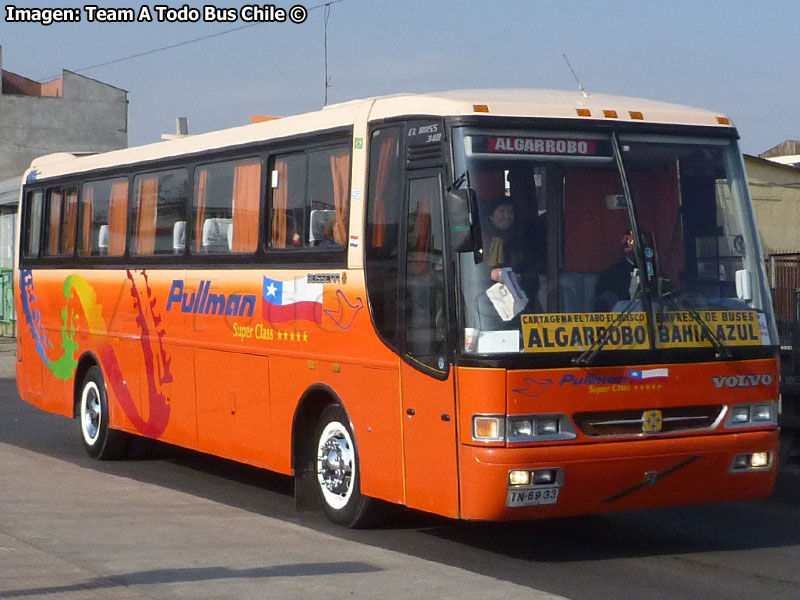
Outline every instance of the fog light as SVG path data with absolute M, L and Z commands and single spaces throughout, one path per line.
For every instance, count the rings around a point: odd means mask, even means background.
M 509 484 L 513 486 L 522 486 L 530 484 L 530 472 L 525 470 L 513 470 L 509 472 Z
M 757 405 L 752 408 L 752 421 L 769 421 L 771 417 L 770 405 Z
M 750 421 L 750 410 L 749 406 L 736 406 L 738 407 L 733 407 L 732 411 L 731 422 L 734 423 L 744 423 Z
M 751 455 L 750 466 L 754 468 L 760 468 L 768 466 L 769 462 L 769 452 L 756 452 Z
M 559 420 L 556 418 L 546 418 L 544 419 L 538 419 L 536 422 L 537 435 L 548 435 L 557 434 L 559 430 Z
M 473 420 L 473 436 L 476 440 L 497 441 L 502 441 L 503 437 L 503 432 L 501 426 L 501 420 L 499 417 L 475 416 Z
M 533 479 L 534 484 L 548 484 L 555 483 L 556 475 L 556 471 L 552 469 L 536 470 Z
M 740 454 L 735 457 L 733 465 L 733 469 L 748 469 L 751 465 L 751 454 Z
M 509 435 L 510 437 L 525 436 L 531 436 L 532 432 L 532 422 L 529 420 L 512 420 L 510 423 L 510 430 Z

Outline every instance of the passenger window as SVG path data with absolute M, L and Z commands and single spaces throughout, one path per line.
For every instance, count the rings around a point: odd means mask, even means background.
M 366 263 L 367 285 L 373 320 L 377 329 L 386 342 L 393 348 L 397 348 L 398 264 L 398 237 L 402 192 L 400 149 L 400 128 L 376 130 L 372 135 L 370 144 L 369 189 L 367 211 L 366 250 Z
M 48 256 L 61 256 L 72 255 L 75 245 L 75 236 L 77 220 L 77 187 L 51 189 L 48 193 L 47 206 L 46 211 L 47 215 L 46 226 L 46 241 L 44 254 Z
M 257 250 L 260 214 L 261 161 L 257 158 L 201 166 L 195 174 L 193 201 L 194 224 L 192 249 L 193 253 L 210 254 L 251 253 Z M 176 223 L 174 235 L 174 249 L 182 253 L 185 236 L 181 223 Z
M 188 175 L 185 169 L 174 170 L 137 176 L 134 180 L 134 218 L 133 253 L 139 255 L 154 255 L 172 254 L 176 252 L 175 241 L 176 224 L 186 222 L 186 199 Z
M 84 184 L 82 189 L 81 202 L 82 213 L 79 252 L 81 256 L 121 256 L 125 253 L 127 221 L 128 191 L 128 179 L 123 177 Z
M 332 249 L 345 248 L 348 234 L 349 204 L 350 153 L 347 147 L 342 146 L 335 148 L 311 151 L 307 153 L 276 157 L 271 174 L 272 210 L 270 244 L 272 248 L 283 248 L 316 247 Z
M 443 231 L 441 209 L 441 179 L 437 176 L 409 179 L 409 207 L 407 229 L 408 239 L 406 269 L 406 312 L 405 319 L 406 353 L 436 371 L 444 372 L 446 362 L 446 337 L 447 325 L 443 254 Z
M 43 191 L 32 191 L 27 193 L 25 201 L 27 205 L 25 212 L 26 217 L 23 235 L 23 255 L 27 257 L 38 257 L 41 237 L 43 202 Z

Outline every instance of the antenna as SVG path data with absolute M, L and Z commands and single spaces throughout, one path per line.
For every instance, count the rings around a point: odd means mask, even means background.
M 580 81 L 577 75 L 571 65 L 566 55 L 562 53 L 562 56 L 567 64 L 580 89 L 582 93 L 585 98 L 589 98 L 590 96 L 586 91 Z
M 328 76 L 328 59 L 327 36 L 327 29 L 330 12 L 331 3 L 326 3 L 324 6 L 324 59 L 325 73 L 324 90 L 325 88 L 324 97 L 324 106 L 327 106 L 328 98 L 328 89 L 330 86 L 330 80 Z

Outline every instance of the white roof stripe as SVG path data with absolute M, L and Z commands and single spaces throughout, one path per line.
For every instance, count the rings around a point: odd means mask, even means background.
M 631 121 L 630 110 L 642 113 L 644 123 L 720 126 L 716 118 L 722 114 L 677 105 L 642 99 L 596 94 L 586 97 L 580 92 L 525 89 L 478 89 L 418 94 L 401 94 L 368 99 L 374 101 L 369 120 L 375 120 L 407 115 L 425 115 L 448 116 L 475 115 L 473 104 L 486 104 L 492 116 L 534 117 L 585 120 L 590 118 L 578 116 L 576 109 L 582 108 L 591 110 L 591 118 L 604 120 L 603 110 L 615 110 L 620 121 Z M 93 155 L 76 157 L 65 152 L 38 158 L 31 162 L 31 169 L 37 169 L 37 177 L 44 178 L 70 173 L 83 172 L 117 165 L 130 164 L 219 149 L 354 124 L 359 108 L 368 100 L 357 100 L 326 107 L 320 111 L 142 146 Z

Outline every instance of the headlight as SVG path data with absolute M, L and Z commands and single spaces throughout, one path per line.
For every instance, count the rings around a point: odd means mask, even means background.
M 506 429 L 508 443 L 517 443 L 574 439 L 576 435 L 575 429 L 567 415 L 549 414 L 547 415 L 512 415 L 508 417 Z
M 751 417 L 752 421 L 769 421 L 771 418 L 771 411 L 769 405 L 755 405 L 752 409 Z
M 559 433 L 559 418 L 544 418 L 536 420 L 536 431 L 537 435 L 551 435 Z
M 509 437 L 531 436 L 533 432 L 532 421 L 528 419 L 509 419 Z
M 772 466 L 771 453 L 766 451 L 760 452 L 736 454 L 730 468 L 730 472 L 738 472 L 761 471 L 767 470 Z
M 751 427 L 777 424 L 777 403 L 771 401 L 765 402 L 763 401 L 758 403 L 742 404 L 735 405 L 731 407 L 726 418 L 725 423 L 725 427 Z
M 737 406 L 732 409 L 731 416 L 731 421 L 734 423 L 744 423 L 749 422 L 750 418 L 750 406 Z

